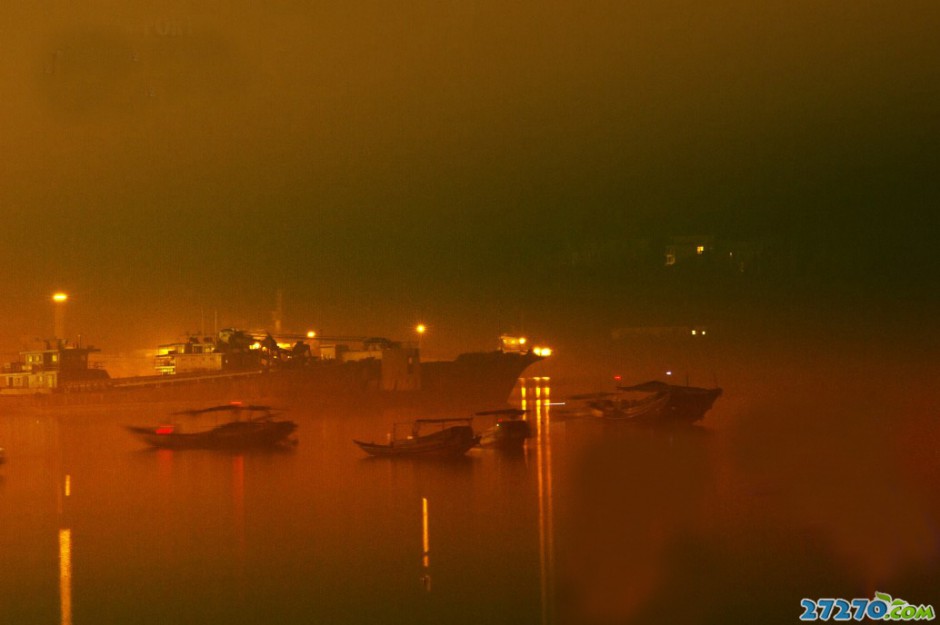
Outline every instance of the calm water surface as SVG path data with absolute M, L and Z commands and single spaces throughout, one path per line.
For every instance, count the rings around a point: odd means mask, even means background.
M 66 416 L 52 413 L 8 414 L 0 418 L 0 441 L 9 458 L 0 471 L 0 623 L 96 624 L 109 623 L 556 623 L 797 622 L 800 597 L 869 596 L 876 589 L 919 603 L 937 602 L 938 541 L 937 456 L 928 438 L 937 436 L 926 403 L 905 406 L 913 425 L 820 428 L 817 413 L 795 414 L 782 396 L 768 399 L 743 387 L 728 389 L 702 427 L 671 431 L 636 430 L 567 416 L 530 390 L 527 398 L 537 434 L 518 455 L 477 448 L 458 461 L 434 462 L 366 458 L 351 439 L 382 440 L 396 416 L 291 413 L 299 425 L 297 447 L 278 452 L 149 451 L 121 426 L 159 421 L 160 412 L 152 406 Z M 851 404 L 834 413 L 836 425 L 859 415 Z

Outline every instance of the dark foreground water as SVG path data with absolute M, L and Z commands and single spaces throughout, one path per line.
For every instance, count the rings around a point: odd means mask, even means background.
M 297 413 L 299 445 L 281 452 L 149 451 L 121 427 L 129 423 L 154 423 L 161 413 L 151 406 L 77 415 L 44 413 L 0 415 L 0 441 L 9 459 L 0 470 L 0 623 L 150 624 L 183 623 L 656 623 L 797 622 L 802 597 L 871 597 L 875 590 L 940 608 L 940 494 L 936 393 L 929 389 L 933 373 L 910 367 L 872 391 L 856 370 L 832 377 L 824 358 L 810 372 L 766 383 L 772 368 L 740 369 L 725 382 L 725 393 L 701 427 L 670 431 L 640 430 L 569 417 L 543 401 L 533 417 L 537 435 L 520 455 L 476 449 L 457 462 L 369 459 L 351 443 L 352 438 L 383 439 L 394 416 Z

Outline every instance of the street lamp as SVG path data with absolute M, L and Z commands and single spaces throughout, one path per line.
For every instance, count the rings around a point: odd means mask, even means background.
M 65 336 L 65 304 L 68 299 L 68 294 L 61 292 L 57 292 L 51 297 L 54 304 L 54 339 L 64 340 Z
M 427 329 L 425 325 L 419 323 L 415 328 L 415 330 L 418 335 L 418 349 L 420 352 L 421 346 L 421 339 L 423 335 Z

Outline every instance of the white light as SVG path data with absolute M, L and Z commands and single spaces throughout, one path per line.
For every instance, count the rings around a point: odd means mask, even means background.
M 667 376 L 671 376 L 672 375 L 672 371 L 667 371 L 666 374 Z
M 693 329 L 691 332 L 691 333 L 694 337 L 697 333 L 697 331 Z

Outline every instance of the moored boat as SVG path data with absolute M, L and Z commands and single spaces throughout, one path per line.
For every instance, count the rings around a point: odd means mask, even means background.
M 419 410 L 429 416 L 443 416 L 457 405 L 467 412 L 505 403 L 523 370 L 549 355 L 548 348 L 528 348 L 528 343 L 513 337 L 500 337 L 498 350 L 460 354 L 452 360 L 422 361 L 418 345 L 373 337 L 333 337 L 256 333 L 227 328 L 216 337 L 192 338 L 160 347 L 153 363 L 159 375 L 112 377 L 96 362 L 89 362 L 89 354 L 100 350 L 70 346 L 61 341 L 47 345 L 47 349 L 23 352 L 19 361 L 6 364 L 0 376 L 0 398 L 10 407 L 61 409 L 139 403 L 156 404 L 217 403 L 234 396 L 253 402 L 329 412 L 399 409 Z
M 480 437 L 476 435 L 472 427 L 472 418 L 446 418 L 444 419 L 417 419 L 411 425 L 410 435 L 398 437 L 398 430 L 403 424 L 395 424 L 387 443 L 366 442 L 354 439 L 354 443 L 371 456 L 426 457 L 454 457 L 461 456 L 479 443 Z
M 531 437 L 531 428 L 529 422 L 523 418 L 527 411 L 519 409 L 502 409 L 477 412 L 476 415 L 480 416 L 497 415 L 496 423 L 482 433 L 480 443 L 481 447 L 489 447 L 505 449 L 517 449 L 522 447 L 526 439 Z
M 651 424 L 670 423 L 691 423 L 701 420 L 722 393 L 722 388 L 705 388 L 675 385 L 659 381 L 649 381 L 641 384 L 629 386 L 619 386 L 617 393 L 602 393 L 575 398 L 584 400 L 592 415 L 611 421 L 626 421 Z
M 295 422 L 277 418 L 271 407 L 233 403 L 202 409 L 185 411 L 174 414 L 197 418 L 203 415 L 218 414 L 227 414 L 228 421 L 205 428 L 193 429 L 177 424 L 165 424 L 154 427 L 128 426 L 128 430 L 153 447 L 173 449 L 240 449 L 275 446 L 283 443 L 298 428 Z

